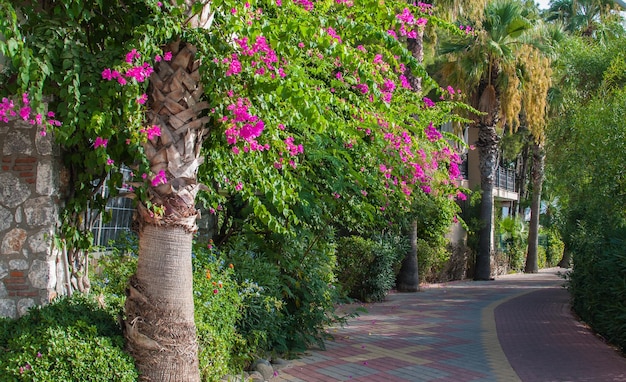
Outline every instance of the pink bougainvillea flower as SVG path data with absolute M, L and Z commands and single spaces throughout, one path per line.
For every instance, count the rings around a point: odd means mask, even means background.
M 235 190 L 237 191 L 241 191 L 243 188 L 243 184 L 244 183 L 240 182 L 235 186 Z
M 146 95 L 145 93 L 138 97 L 136 101 L 139 104 L 145 104 L 148 99 L 147 93 Z
M 97 136 L 94 142 L 94 148 L 103 147 L 107 148 L 106 147 L 108 143 L 108 139 L 104 139 L 104 138 Z
M 24 107 L 20 108 L 19 113 L 20 117 L 25 120 L 28 120 L 29 117 L 31 112 L 31 108 L 28 106 L 22 106 Z
M 422 99 L 424 103 L 427 108 L 434 107 L 435 105 L 435 103 L 430 99 L 426 97 L 422 97 L 424 98 Z
M 151 183 L 152 187 L 156 187 L 160 185 L 161 184 L 166 184 L 167 182 L 167 178 L 166 174 L 164 170 L 160 170 L 158 174 L 152 179 Z
M 110 166 L 114 164 L 115 163 L 114 160 L 113 160 L 109 158 L 108 158 L 106 162 L 106 164 Z
M 338 43 L 341 43 L 342 41 L 341 37 L 340 37 L 332 27 L 328 27 L 326 31 L 327 31 L 328 35 L 337 40 Z
M 145 128 L 140 130 L 141 133 L 146 134 L 148 140 L 152 140 L 154 137 L 161 136 L 161 130 L 159 126 L 158 125 L 154 125 L 149 128 Z
M 163 57 L 163 60 L 167 61 L 171 61 L 172 57 L 172 52 L 166 52 Z
M 131 51 L 126 54 L 125 61 L 128 63 L 132 63 L 135 58 L 140 58 L 140 54 L 138 53 L 136 49 L 132 49 Z

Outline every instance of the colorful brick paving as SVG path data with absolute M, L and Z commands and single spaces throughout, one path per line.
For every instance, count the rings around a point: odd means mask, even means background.
M 427 287 L 416 293 L 409 294 L 391 293 L 385 302 L 363 305 L 368 312 L 349 320 L 348 326 L 329 329 L 335 340 L 328 342 L 326 350 L 313 350 L 306 353 L 302 358 L 292 361 L 289 367 L 280 371 L 274 381 L 311 382 L 316 381 L 423 382 L 454 382 L 475 381 L 479 382 L 520 381 L 509 364 L 499 344 L 493 310 L 501 303 L 534 290 L 547 287 L 558 288 L 564 281 L 552 273 L 522 278 L 513 276 L 489 282 L 477 282 L 465 281 Z M 343 306 L 342 311 L 354 310 L 356 306 Z

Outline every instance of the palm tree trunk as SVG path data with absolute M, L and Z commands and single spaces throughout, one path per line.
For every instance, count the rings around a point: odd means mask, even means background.
M 142 204 L 138 204 L 137 217 L 139 224 L 139 252 L 137 274 L 132 277 L 125 307 L 127 316 L 125 325 L 128 350 L 134 358 L 143 381 L 199 382 L 198 355 L 194 317 L 191 251 L 193 233 L 197 230 L 196 221 L 195 197 L 200 186 L 196 183 L 198 166 L 203 162 L 200 153 L 208 118 L 200 115 L 209 105 L 201 100 L 203 94 L 198 71 L 200 64 L 195 58 L 195 47 L 176 41 L 167 48 L 173 55 L 171 62 L 160 61 L 150 79 L 149 109 L 146 116 L 149 123 L 160 127 L 161 135 L 144 143 L 144 149 L 150 164 L 152 173 L 165 175 L 166 181 L 148 185 L 148 194 L 152 205 L 158 207 L 162 212 L 151 210 Z
M 500 138 L 497 133 L 495 125 L 480 125 L 478 140 L 476 144 L 479 151 L 479 163 L 481 178 L 481 188 L 482 192 L 481 201 L 481 210 L 480 214 L 482 227 L 479 234 L 479 246 L 476 258 L 474 280 L 487 280 L 491 279 L 491 261 L 495 247 L 494 226 L 494 197 L 495 177 L 498 163 Z
M 532 147 L 533 157 L 532 170 L 532 180 L 533 184 L 531 210 L 531 215 L 529 227 L 527 256 L 524 273 L 538 273 L 538 246 L 539 226 L 540 206 L 542 189 L 544 172 L 545 154 L 543 148 L 540 144 L 533 142 Z
M 403 260 L 396 284 L 396 289 L 400 292 L 415 292 L 419 290 L 419 270 L 417 254 L 417 237 L 418 239 L 417 220 L 413 220 L 408 233 L 411 247 Z
M 126 304 L 126 328 L 127 348 L 136 360 L 142 380 L 149 381 L 195 382 L 200 380 L 199 376 L 193 296 L 191 292 L 193 287 L 191 260 L 192 233 L 181 227 L 159 227 L 146 224 L 139 233 L 139 258 L 137 272 L 130 281 L 129 294 Z

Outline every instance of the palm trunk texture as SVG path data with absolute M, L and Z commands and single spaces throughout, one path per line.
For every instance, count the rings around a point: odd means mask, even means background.
M 538 246 L 539 228 L 540 206 L 543 181 L 544 172 L 545 154 L 543 148 L 538 143 L 533 143 L 532 148 L 533 155 L 532 176 L 533 187 L 532 191 L 531 214 L 529 226 L 527 257 L 524 272 L 527 273 L 538 273 Z
M 161 135 L 145 143 L 144 149 L 154 175 L 165 171 L 167 182 L 148 188 L 150 203 L 161 208 L 164 213 L 157 213 L 139 204 L 137 211 L 137 219 L 139 223 L 139 252 L 137 272 L 131 279 L 125 308 L 126 312 L 125 333 L 128 351 L 134 357 L 142 381 L 174 382 L 196 382 L 200 380 L 198 365 L 198 350 L 194 317 L 191 251 L 193 233 L 197 230 L 196 219 L 195 199 L 199 186 L 196 182 L 198 166 L 203 162 L 200 153 L 208 117 L 200 117 L 202 111 L 208 108 L 208 104 L 200 100 L 203 93 L 198 72 L 199 63 L 195 58 L 195 47 L 177 41 L 166 48 L 174 55 L 170 62 L 161 61 L 150 79 L 149 110 L 147 114 L 148 124 L 160 126 Z

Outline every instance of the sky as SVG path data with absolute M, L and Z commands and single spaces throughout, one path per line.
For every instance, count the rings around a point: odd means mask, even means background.
M 535 0 L 535 3 L 537 3 L 539 7 L 539 9 L 548 9 L 549 7 L 549 0 Z

